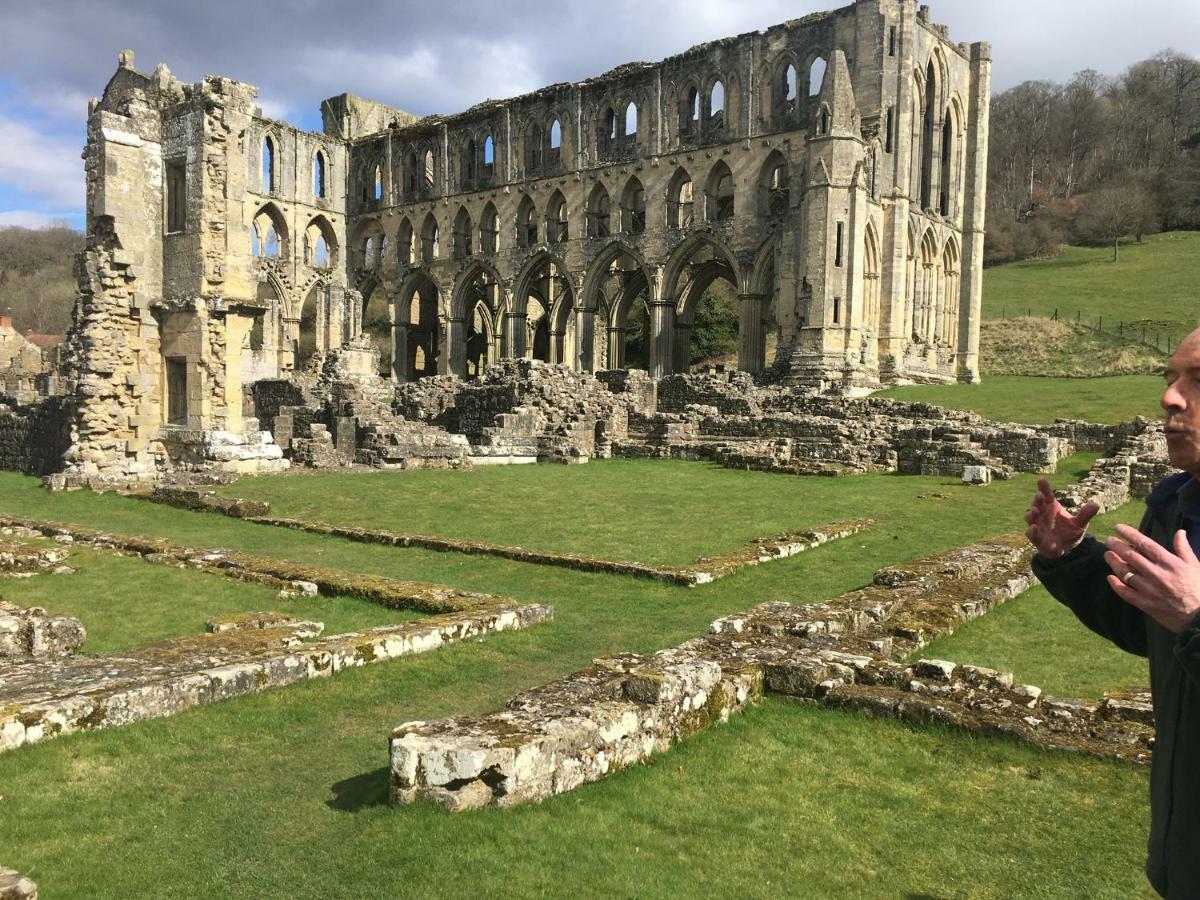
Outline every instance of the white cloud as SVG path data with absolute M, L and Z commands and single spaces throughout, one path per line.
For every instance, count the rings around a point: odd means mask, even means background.
M 37 130 L 26 123 L 0 113 L 0 182 L 29 195 L 43 199 L 49 208 L 79 209 L 83 206 L 85 198 L 83 167 L 80 157 L 81 148 L 76 140 L 50 136 Z
M 31 211 L 9 211 L 0 213 L 0 227 L 10 227 L 14 226 L 35 229 L 41 229 L 59 227 L 64 225 L 69 227 L 70 223 L 68 219 Z

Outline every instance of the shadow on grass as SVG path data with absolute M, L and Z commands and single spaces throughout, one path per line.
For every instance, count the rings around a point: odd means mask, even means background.
M 331 809 L 346 812 L 357 812 L 370 807 L 385 805 L 388 800 L 389 770 L 387 766 L 334 783 L 331 787 L 334 796 L 325 803 Z

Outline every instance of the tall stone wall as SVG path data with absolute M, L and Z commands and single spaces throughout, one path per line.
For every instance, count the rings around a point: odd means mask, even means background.
M 71 444 L 64 455 L 66 484 L 107 484 L 152 479 L 167 461 L 157 435 L 164 420 L 162 385 L 159 377 L 161 352 L 159 325 L 150 307 L 151 297 L 139 291 L 137 256 L 124 250 L 109 217 L 95 218 L 87 247 L 77 261 L 78 292 L 73 325 L 68 337 L 68 376 L 74 384 L 78 402 L 72 426 Z

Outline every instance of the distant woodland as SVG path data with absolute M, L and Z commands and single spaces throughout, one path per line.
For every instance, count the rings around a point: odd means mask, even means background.
M 14 326 L 23 333 L 29 330 L 43 334 L 62 334 L 69 328 L 76 284 L 73 272 L 74 256 L 83 245 L 83 235 L 65 226 L 35 230 L 18 227 L 0 228 L 0 314 L 12 314 Z
M 1137 63 L 1115 78 L 1086 69 L 1064 84 L 1031 80 L 992 96 L 986 258 L 988 264 L 1056 255 L 1065 244 L 1112 245 L 1116 254 L 1121 239 L 1160 231 L 1200 229 L 1200 59 L 1169 50 Z M 47 229 L 0 228 L 0 314 L 10 313 L 18 330 L 62 334 L 69 325 L 74 294 L 73 257 L 82 245 L 82 235 L 65 226 Z M 736 347 L 734 312 L 713 300 L 713 339 L 701 355 L 708 359 Z
M 1160 231 L 1200 229 L 1200 60 L 1171 50 L 1135 64 L 1115 79 L 1091 70 L 1080 72 L 1065 84 L 1031 80 L 993 96 L 991 106 L 986 259 L 990 263 L 1055 255 L 1064 243 L 1116 245 L 1121 238 Z

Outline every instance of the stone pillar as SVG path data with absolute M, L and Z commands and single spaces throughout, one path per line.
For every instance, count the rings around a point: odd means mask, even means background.
M 650 311 L 651 337 L 649 350 L 650 374 L 656 379 L 665 377 L 673 373 L 672 363 L 674 334 L 675 305 L 672 300 L 657 300 L 649 303 Z
M 393 348 L 392 367 L 392 377 L 398 382 L 406 382 L 412 380 L 412 374 L 409 357 L 408 338 L 408 325 L 403 322 L 396 322 L 392 328 L 392 344 Z
M 971 45 L 972 89 L 968 106 L 967 151 L 963 189 L 963 247 L 960 262 L 959 311 L 957 341 L 956 375 L 960 382 L 979 382 L 979 354 L 987 175 L 986 170 L 989 133 L 989 106 L 991 67 L 991 49 L 989 44 L 982 42 Z
M 523 358 L 526 354 L 527 337 L 526 330 L 526 314 L 509 311 L 505 313 L 504 349 L 503 356 L 507 358 Z
M 450 373 L 465 378 L 467 365 L 466 352 L 466 322 L 464 318 L 453 318 L 448 319 L 447 330 L 447 338 L 448 344 L 447 353 L 443 355 L 448 357 Z
M 739 348 L 738 369 L 756 374 L 763 372 L 765 357 L 765 332 L 763 324 L 764 314 L 764 294 L 739 294 Z
M 241 432 L 244 426 L 243 415 L 243 389 L 241 368 L 242 354 L 242 347 L 253 324 L 253 317 L 229 313 L 225 319 L 225 377 L 224 381 L 225 431 Z
M 625 333 L 623 328 L 619 327 L 608 328 L 608 357 L 607 364 L 609 369 L 622 369 L 626 363 L 624 357 L 625 351 Z
M 595 310 L 578 307 L 575 311 L 576 340 L 575 355 L 575 367 L 577 371 L 586 372 L 594 372 L 597 368 L 594 356 L 595 332 Z
M 673 345 L 673 368 L 676 373 L 684 374 L 688 371 L 690 354 L 690 343 L 694 324 L 690 322 L 683 322 L 677 321 L 675 327 L 675 335 Z

